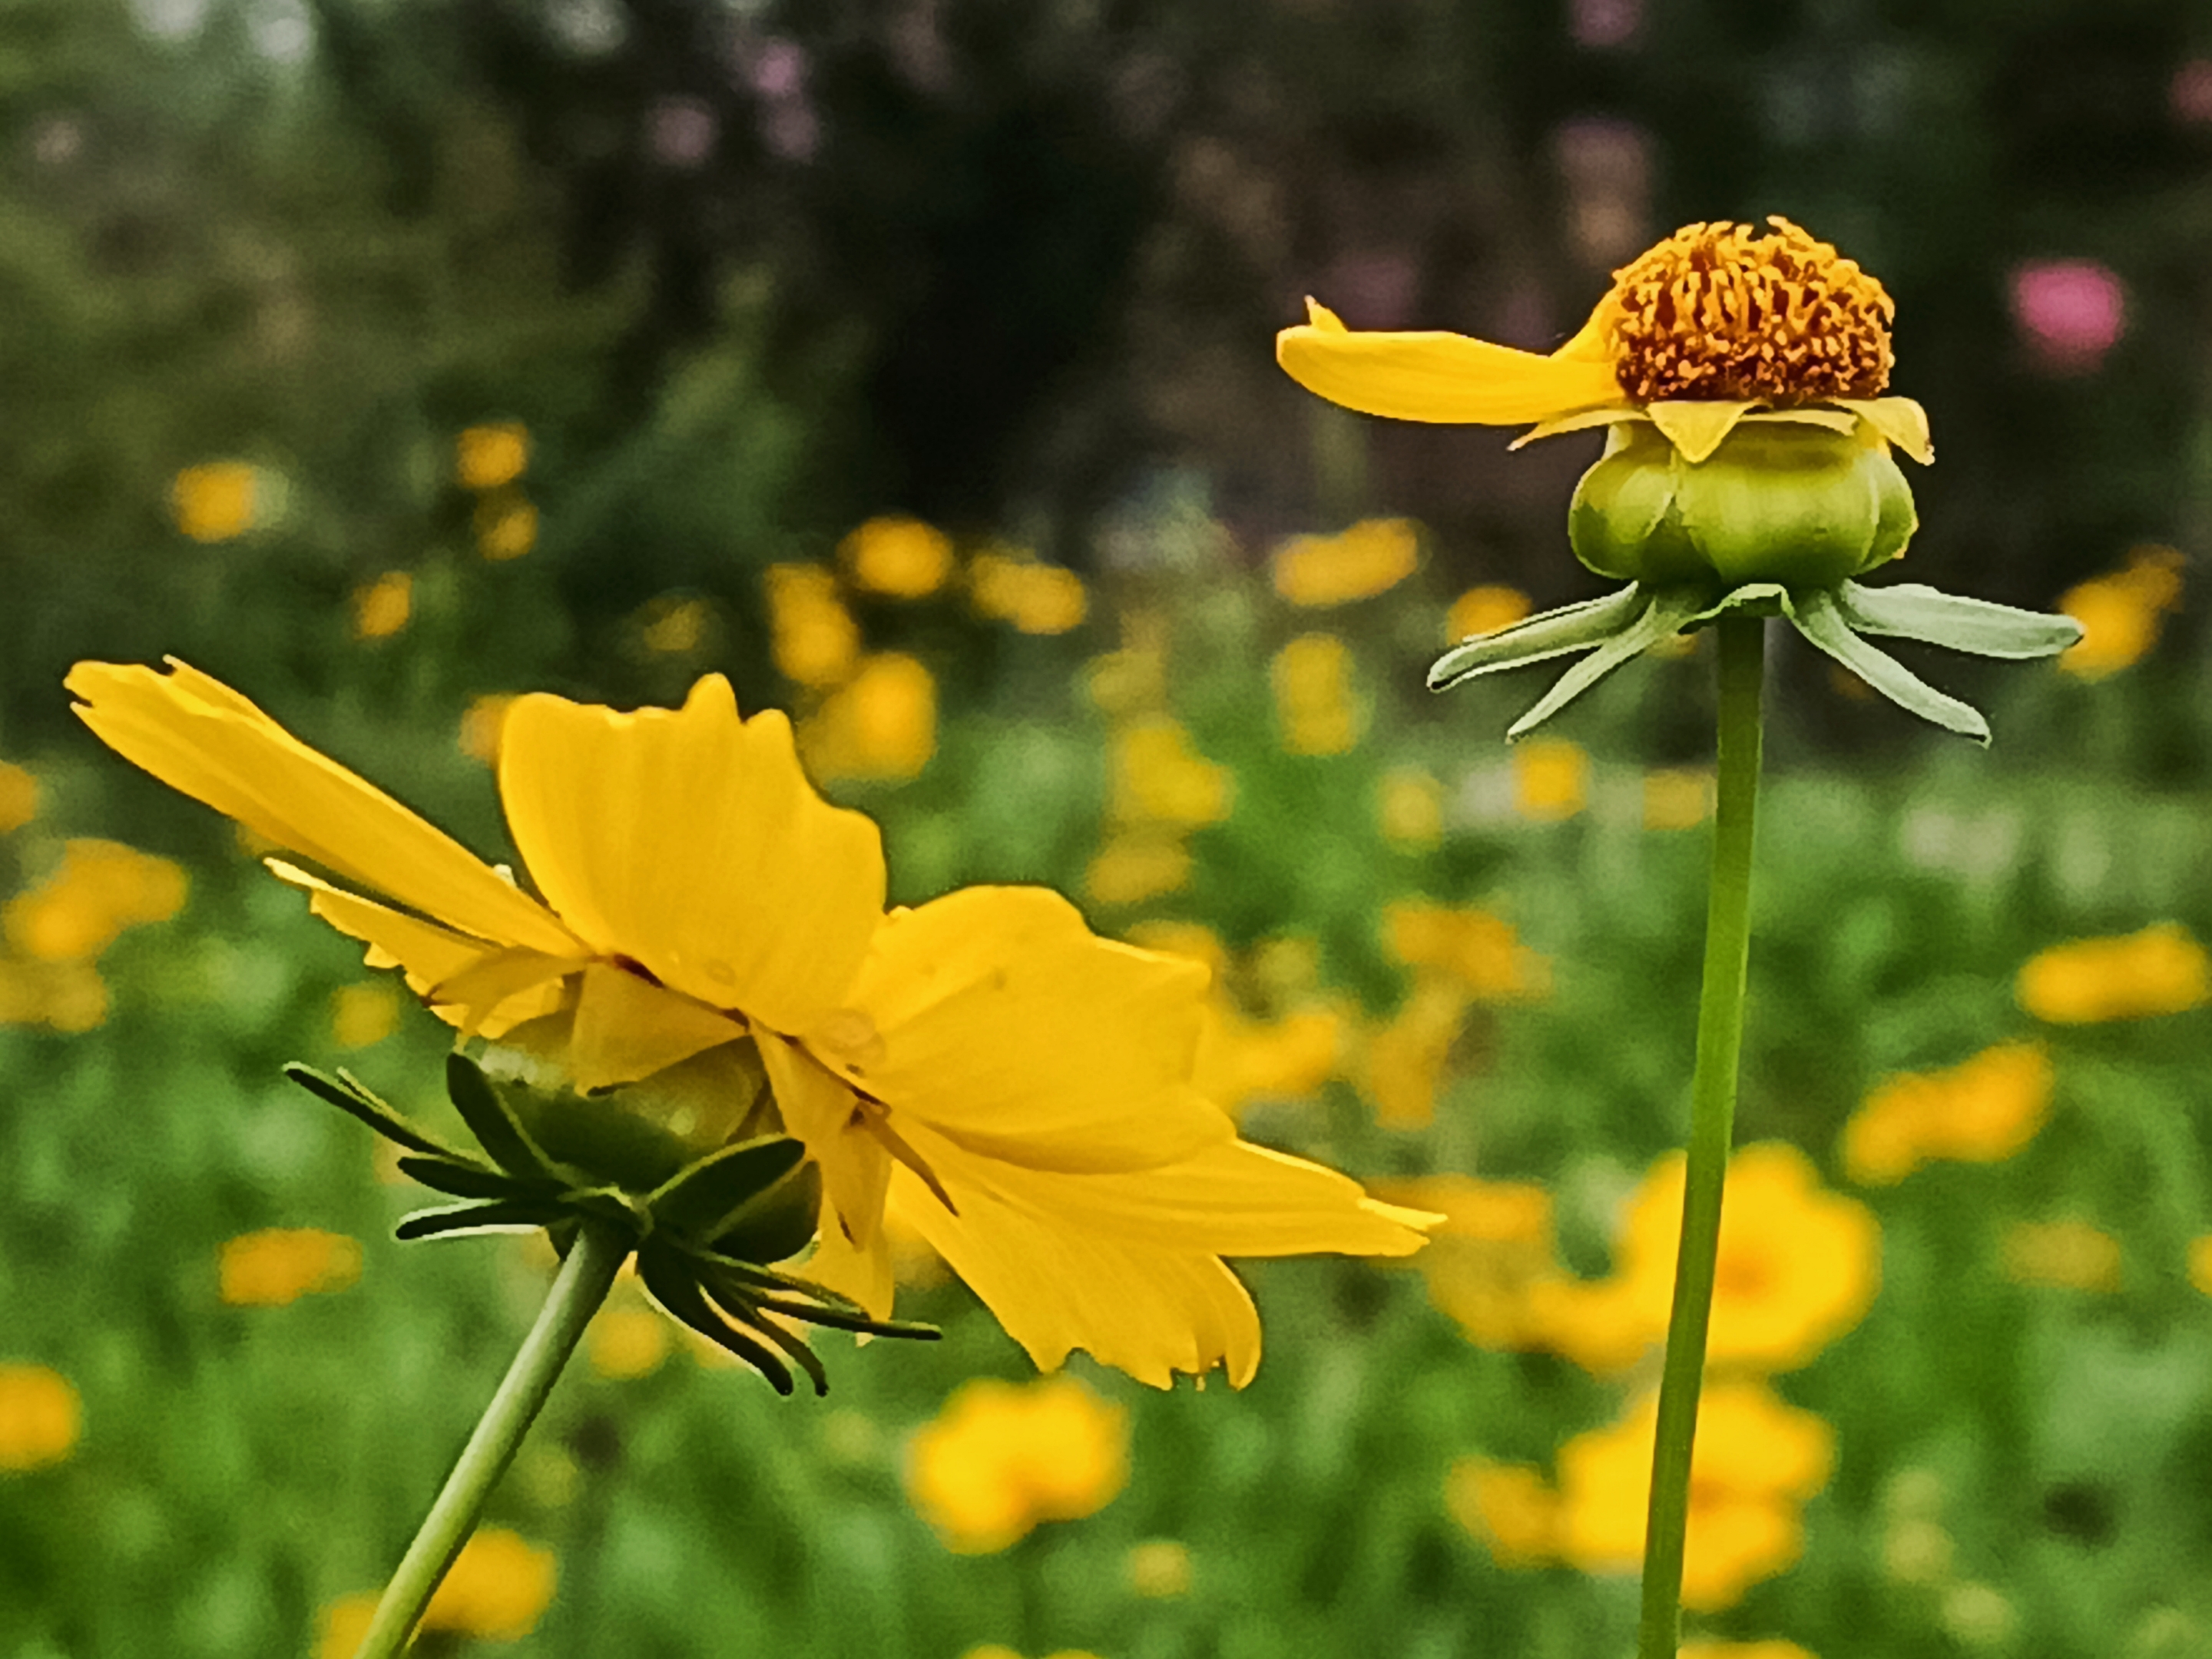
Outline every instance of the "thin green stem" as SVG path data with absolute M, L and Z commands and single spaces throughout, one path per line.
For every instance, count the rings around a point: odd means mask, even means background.
M 626 1234 L 600 1223 L 586 1223 L 572 1245 L 543 1309 L 383 1595 L 355 1659 L 394 1659 L 404 1649 L 429 1601 L 475 1528 L 485 1501 L 506 1470 L 592 1316 L 604 1301 L 632 1246 Z
M 1658 1409 L 1642 1591 L 1638 1659 L 1676 1659 L 1693 1441 L 1717 1266 L 1723 1194 L 1738 1084 L 1749 945 L 1749 902 L 1760 763 L 1764 622 L 1757 617 L 1723 617 L 1715 627 L 1719 637 L 1718 781 L 1681 1234 Z

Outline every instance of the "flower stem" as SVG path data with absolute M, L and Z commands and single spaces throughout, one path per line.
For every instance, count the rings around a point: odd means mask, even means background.
M 1681 1232 L 1658 1409 L 1643 1583 L 1638 1659 L 1676 1659 L 1680 1632 L 1680 1607 L 1693 1443 L 1717 1265 L 1723 1185 L 1732 1137 L 1746 995 L 1754 823 L 1760 770 L 1764 620 L 1729 616 L 1719 619 L 1718 781 Z
M 485 1501 L 511 1462 L 526 1433 L 541 1410 L 592 1315 L 603 1303 L 632 1246 L 628 1236 L 601 1223 L 586 1223 L 577 1236 L 538 1318 L 379 1602 L 355 1659 L 393 1659 L 403 1650 L 434 1593 L 473 1531 Z

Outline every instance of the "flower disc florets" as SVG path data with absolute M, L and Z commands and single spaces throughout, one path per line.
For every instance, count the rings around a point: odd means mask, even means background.
M 1773 216 L 1771 235 L 1728 222 L 1686 226 L 1620 271 L 1600 314 L 1607 317 L 1614 370 L 1623 392 L 1638 404 L 1677 399 L 1757 401 L 1784 407 L 1826 399 L 1875 398 L 1886 388 L 1893 363 L 1890 331 L 1895 307 L 1880 282 L 1784 217 Z

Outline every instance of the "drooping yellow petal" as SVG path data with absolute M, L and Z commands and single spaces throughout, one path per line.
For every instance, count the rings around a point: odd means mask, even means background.
M 893 1170 L 890 1200 L 981 1298 L 1040 1369 L 1055 1369 L 1078 1347 L 1154 1387 L 1170 1387 L 1176 1372 L 1200 1375 L 1224 1364 L 1232 1386 L 1242 1387 L 1255 1374 L 1261 1353 L 1260 1322 L 1248 1291 L 1218 1258 L 1198 1252 L 1128 1243 L 1067 1226 L 963 1179 L 964 1167 L 955 1162 L 943 1170 L 959 1209 L 951 1212 L 904 1167 Z
M 1741 420 L 1755 406 L 1750 401 L 1708 401 L 1674 400 L 1652 403 L 1645 412 L 1686 461 L 1695 464 L 1707 460 Z
M 746 1034 L 742 1024 L 678 994 L 653 985 L 624 969 L 598 962 L 583 969 L 568 1061 L 576 1088 L 586 1092 L 636 1080 Z
M 528 950 L 501 948 L 487 951 L 455 975 L 434 983 L 424 994 L 427 1001 L 459 1024 L 465 1035 L 477 1035 L 490 1012 L 514 997 L 562 980 L 581 964 Z
M 1189 1082 L 1204 1020 L 1207 970 L 1201 963 L 1099 939 L 1066 898 L 1044 888 L 975 886 L 886 918 L 853 990 L 854 1035 L 845 1037 L 837 1021 L 810 1036 L 810 1045 L 839 1072 L 886 1106 L 900 1134 L 915 1121 L 945 1133 L 972 1151 L 1030 1168 L 1082 1171 L 1152 1168 L 1234 1137 L 1233 1122 Z
M 448 836 L 358 776 L 302 744 L 238 693 L 171 659 L 172 674 L 143 667 L 82 661 L 73 668 L 64 684 L 80 700 L 75 710 L 100 738 L 133 763 L 277 844 L 456 929 L 489 941 L 563 955 L 575 953 L 576 941 L 552 915 Z
M 878 829 L 863 815 L 831 806 L 813 789 L 799 764 L 787 719 L 775 711 L 741 721 L 728 683 L 718 675 L 700 679 L 682 709 L 623 713 L 537 693 L 517 699 L 505 719 L 499 763 L 501 795 L 516 845 L 553 908 L 604 954 L 630 957 L 670 988 L 785 1032 L 805 1030 L 841 1004 L 881 915 L 885 879 Z
M 1349 331 L 1328 310 L 1309 301 L 1310 321 L 1278 333 L 1278 363 L 1300 384 L 1333 402 L 1364 413 L 1422 422 L 1515 424 L 1552 419 L 1577 410 L 1626 403 L 1610 363 L 1598 352 L 1594 319 L 1559 353 L 1547 356 L 1448 332 Z
M 821 1170 L 825 1206 L 836 1226 L 854 1246 L 866 1250 L 877 1243 L 890 1161 L 887 1148 L 858 1121 L 858 1103 L 848 1085 L 826 1069 L 804 1048 L 766 1030 L 756 1032 L 763 1061 L 787 1132 L 802 1142 Z
M 1923 465 L 1933 464 L 1932 437 L 1926 411 L 1914 398 L 1889 395 L 1880 398 L 1856 400 L 1838 399 L 1838 405 L 1863 417 L 1883 438 Z

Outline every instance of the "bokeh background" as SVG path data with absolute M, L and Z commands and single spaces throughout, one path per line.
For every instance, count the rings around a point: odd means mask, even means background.
M 1692 1541 L 1692 1629 L 1720 1654 L 2172 1659 L 2212 1653 L 2212 1192 L 2206 1172 L 2212 684 L 2191 587 L 2212 532 L 2212 14 L 2170 0 L 9 0 L 0 33 L 0 1654 L 341 1655 L 544 1292 L 549 1257 L 520 1240 L 392 1244 L 410 1195 L 359 1128 L 282 1083 L 285 1060 L 343 1065 L 433 1119 L 443 1032 L 262 874 L 227 825 L 129 771 L 70 720 L 59 680 L 74 659 L 186 658 L 495 857 L 500 699 L 524 690 L 666 702 L 708 670 L 798 718 L 817 778 L 883 822 L 901 900 L 990 879 L 1054 883 L 1105 932 L 1205 957 L 1218 972 L 1206 1079 L 1255 1139 L 1327 1158 L 1451 1219 L 1413 1267 L 1305 1261 L 1252 1269 L 1270 1350 L 1251 1388 L 1154 1394 L 1079 1360 L 1051 1384 L 919 1250 L 902 1310 L 945 1326 L 937 1348 L 825 1340 L 832 1395 L 789 1402 L 699 1354 L 627 1287 L 603 1316 L 434 1615 L 423 1652 L 919 1659 L 1626 1652 L 1676 1144 L 1685 1119 L 1710 791 L 1710 647 L 1640 662 L 1514 750 L 1498 735 L 1536 690 L 1525 676 L 1432 700 L 1419 676 L 1449 638 L 1598 590 L 1566 554 L 1561 513 L 1594 434 L 1507 454 L 1502 432 L 1389 426 L 1320 405 L 1273 369 L 1269 338 L 1314 292 L 1358 327 L 1446 327 L 1542 349 L 1571 333 L 1619 264 L 1681 222 L 1787 213 L 1879 274 L 1899 304 L 1897 389 L 1934 418 L 1911 578 L 2080 617 L 2088 638 L 2054 666 L 1913 660 L 1994 717 L 1989 753 L 1925 729 L 1779 639 L 1745 1090 Z

